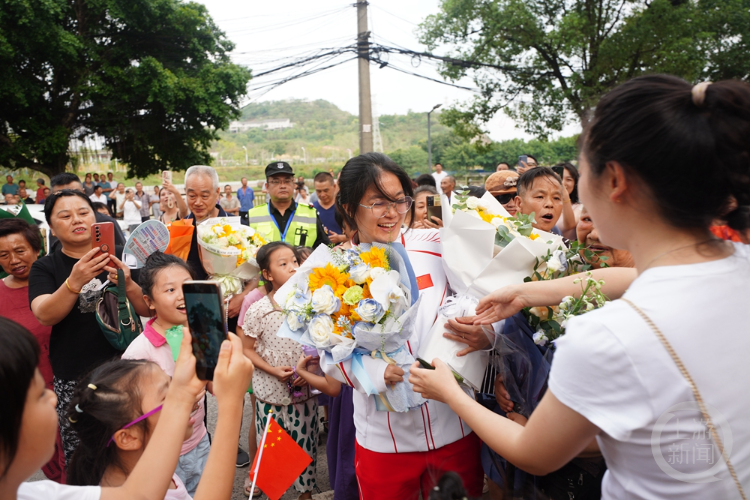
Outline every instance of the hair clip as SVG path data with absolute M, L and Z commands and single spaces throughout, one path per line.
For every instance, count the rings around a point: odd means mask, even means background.
M 713 83 L 705 81 L 694 85 L 691 91 L 692 99 L 694 105 L 698 107 L 702 107 L 704 103 L 707 88 Z
M 75 406 L 75 410 L 79 413 L 83 413 L 83 409 L 82 411 L 77 403 Z
M 88 384 L 88 386 L 87 387 L 95 391 L 96 389 L 97 391 L 97 386 L 93 384 Z

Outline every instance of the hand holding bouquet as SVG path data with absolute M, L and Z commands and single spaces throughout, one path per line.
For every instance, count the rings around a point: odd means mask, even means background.
M 211 278 L 220 282 L 225 296 L 230 296 L 242 291 L 242 281 L 252 279 L 258 275 L 258 267 L 255 258 L 259 248 L 266 243 L 265 239 L 256 231 L 252 228 L 242 225 L 239 217 L 227 217 L 225 218 L 211 218 L 198 225 L 197 232 L 201 258 L 204 267 Z
M 380 408 L 392 411 L 406 411 L 423 403 L 422 397 L 412 391 L 408 382 L 399 383 L 387 389 L 385 393 L 378 393 L 373 382 L 364 370 L 361 357 L 382 358 L 387 363 L 397 365 L 407 371 L 414 359 L 403 346 L 413 333 L 413 322 L 418 304 L 412 302 L 412 295 L 405 264 L 397 252 L 383 246 L 336 251 L 321 246 L 312 253 L 296 273 L 275 295 L 283 306 L 286 318 L 279 336 L 291 338 L 305 345 L 311 346 L 330 354 L 333 364 L 352 359 L 352 370 L 368 394 L 376 395 Z

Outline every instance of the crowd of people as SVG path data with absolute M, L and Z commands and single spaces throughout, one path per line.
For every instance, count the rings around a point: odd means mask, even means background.
M 675 77 L 655 75 L 633 79 L 603 96 L 582 135 L 578 162 L 543 167 L 529 154 L 513 168 L 503 163 L 479 186 L 462 186 L 438 164 L 433 172 L 414 179 L 383 153 L 365 153 L 348 160 L 339 173 L 319 172 L 308 189 L 286 162 L 273 162 L 265 168 L 267 203 L 258 205 L 246 178 L 235 194 L 210 166 L 192 166 L 185 173 L 185 197 L 167 180 L 151 194 L 90 175 L 59 174 L 41 192 L 53 242 L 45 256 L 38 229 L 20 218 L 0 219 L 0 264 L 7 275 L 0 285 L 0 340 L 0 396 L 5 402 L 0 427 L 0 499 L 141 498 L 151 499 L 230 498 L 236 467 L 247 466 L 260 444 L 269 414 L 312 459 L 293 485 L 300 499 L 310 499 L 316 490 L 319 437 L 325 431 L 329 478 L 335 499 L 432 499 L 491 498 L 618 499 L 744 498 L 750 483 L 750 403 L 728 380 L 748 380 L 749 330 L 735 315 L 747 306 L 750 282 L 750 86 L 734 80 L 693 85 Z M 460 204 L 466 195 L 494 198 L 511 216 L 527 216 L 537 231 L 558 234 L 588 273 L 501 287 L 480 299 L 474 315 L 448 319 L 441 335 L 460 344 L 459 357 L 488 350 L 490 361 L 480 390 L 460 385 L 453 370 L 439 357 L 403 368 L 375 354 L 333 363 L 332 358 L 308 352 L 297 341 L 277 335 L 285 318 L 280 290 L 318 245 L 340 249 L 383 244 L 399 255 L 417 307 L 406 347 L 413 354 L 435 334 L 432 325 L 454 291 L 444 268 L 441 215 L 431 207 Z M 186 258 L 154 251 L 139 270 L 122 263 L 123 234 L 117 233 L 116 251 L 108 255 L 91 246 L 91 224 L 120 217 L 132 228 L 149 219 L 155 206 L 162 223 L 196 225 L 209 218 L 236 215 L 269 240 L 257 253 L 258 274 L 227 301 L 228 334 L 211 384 L 197 379 L 181 284 L 207 278 L 194 230 Z M 553 347 L 537 342 L 524 311 L 551 308 L 582 294 L 582 280 L 593 280 L 610 301 L 568 321 Z M 113 346 L 104 335 L 96 307 L 107 282 L 120 284 L 135 314 L 147 319 L 141 332 L 125 349 Z M 405 412 L 382 411 L 369 386 L 378 392 L 407 381 L 426 402 Z M 503 337 L 525 347 L 526 361 L 502 372 L 492 361 L 505 356 Z M 217 397 L 218 421 L 212 436 L 206 427 L 207 391 Z M 532 400 L 520 400 L 514 388 L 520 378 L 540 381 Z M 253 406 L 249 436 L 239 436 L 244 399 Z M 10 176 L 2 194 L 17 197 L 21 189 Z M 50 481 L 25 482 L 40 467 Z M 260 497 L 248 478 L 245 495 Z

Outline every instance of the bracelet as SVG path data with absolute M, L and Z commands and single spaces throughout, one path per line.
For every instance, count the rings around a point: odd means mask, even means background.
M 563 203 L 571 204 L 571 200 L 563 200 Z
M 81 290 L 77 291 L 73 290 L 70 286 L 68 282 L 68 279 L 66 279 L 65 282 L 65 284 L 68 290 L 73 293 L 76 294 L 80 294 L 81 292 Z

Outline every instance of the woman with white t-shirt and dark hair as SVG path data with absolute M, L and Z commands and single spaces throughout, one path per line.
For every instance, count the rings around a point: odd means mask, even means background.
M 693 86 L 676 77 L 655 75 L 634 79 L 614 89 L 597 104 L 594 118 L 584 131 L 580 163 L 579 194 L 596 225 L 603 244 L 631 251 L 638 275 L 620 299 L 568 322 L 566 335 L 558 340 L 549 380 L 549 390 L 524 427 L 482 408 L 460 391 L 446 366 L 437 359 L 435 372 L 412 367 L 410 380 L 424 396 L 447 402 L 489 446 L 518 467 L 533 474 L 548 474 L 574 458 L 596 438 L 609 468 L 602 485 L 603 499 L 745 498 L 750 487 L 750 400 L 728 380 L 749 381 L 750 326 L 735 317 L 747 308 L 750 295 L 750 247 L 717 239 L 708 231 L 713 219 L 721 217 L 734 229 L 745 230 L 750 222 L 750 85 L 735 80 Z M 494 321 L 528 302 L 516 291 L 498 290 L 480 302 L 481 321 Z M 558 286 L 551 283 L 535 290 Z
M 459 473 L 472 498 L 481 496 L 483 474 L 479 457 L 480 442 L 470 428 L 446 404 L 430 400 L 418 408 L 405 412 L 377 411 L 374 397 L 367 394 L 363 388 L 364 383 L 356 378 L 351 370 L 351 361 L 327 365 L 323 355 L 320 364 L 328 375 L 353 388 L 354 424 L 356 429 L 355 470 L 361 499 L 417 499 L 420 493 L 426 499 L 440 477 L 449 470 Z M 405 347 L 415 355 L 426 338 L 447 295 L 447 279 L 442 267 L 439 232 L 435 230 L 401 230 L 407 212 L 414 216 L 412 183 L 407 173 L 384 154 L 368 153 L 348 160 L 341 172 L 335 209 L 342 214 L 346 227 L 356 231 L 355 244 L 387 243 L 402 256 L 407 267 L 413 296 L 421 299 L 412 335 Z M 362 358 L 364 369 L 378 392 L 384 392 L 387 384 L 402 383 L 406 375 L 402 368 L 368 356 Z

